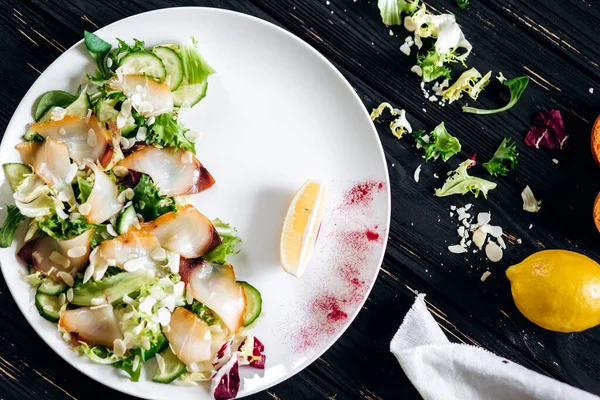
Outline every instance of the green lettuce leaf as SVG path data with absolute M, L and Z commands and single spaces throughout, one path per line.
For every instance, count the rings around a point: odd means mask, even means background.
M 156 117 L 154 123 L 150 128 L 147 136 L 146 143 L 159 145 L 163 147 L 173 147 L 176 151 L 180 148 L 192 152 L 194 155 L 196 152 L 194 143 L 184 135 L 189 131 L 172 113 L 165 113 Z
M 448 133 L 443 122 L 442 121 L 428 136 L 424 135 L 424 131 L 418 131 L 411 134 L 416 141 L 418 146 L 424 148 L 426 161 L 428 161 L 432 158 L 437 159 L 440 155 L 445 162 L 451 157 L 461 151 L 461 145 L 458 139 Z
M 168 342 L 166 338 L 163 334 L 160 334 L 151 345 L 150 349 L 147 350 L 140 348 L 131 349 L 131 355 L 115 364 L 119 368 L 125 371 L 130 377 L 131 381 L 138 382 L 140 377 L 143 364 L 148 360 L 152 358 L 158 353 L 164 350 L 168 347 Z
M 96 35 L 88 31 L 84 31 L 84 43 L 89 53 L 96 62 L 98 66 L 98 69 L 93 77 L 88 74 L 88 78 L 93 84 L 102 85 L 106 79 L 110 77 L 111 73 L 105 62 L 106 55 L 109 53 L 112 48 L 111 44 L 105 41 Z
M 134 189 L 134 196 L 132 200 L 132 203 L 135 209 L 144 219 L 144 221 L 151 221 L 168 212 L 177 210 L 176 206 L 172 198 L 166 196 L 160 195 L 157 187 L 153 184 L 148 176 L 144 174 L 141 177 L 139 182 Z
M 219 219 L 212 220 L 212 222 L 220 236 L 222 241 L 217 247 L 207 254 L 205 254 L 202 258 L 207 261 L 220 264 L 226 264 L 228 255 L 232 254 L 236 254 L 240 251 L 237 248 L 238 244 L 242 242 L 241 238 L 237 234 L 237 230 Z
M 496 183 L 476 177 L 470 176 L 466 170 L 474 163 L 472 160 L 466 160 L 459 165 L 457 169 L 453 171 L 441 188 L 435 189 L 435 196 L 442 197 L 458 194 L 463 195 L 470 192 L 477 198 L 481 191 L 486 199 L 487 197 L 488 191 L 493 189 L 497 186 Z
M 509 170 L 509 168 L 505 165 L 504 161 L 509 162 L 510 169 L 514 169 L 517 163 L 517 158 L 519 154 L 517 151 L 515 142 L 509 138 L 505 138 L 500 145 L 490 160 L 481 165 L 493 176 L 500 175 L 506 176 Z
M 181 51 L 184 67 L 184 72 L 187 79 L 186 84 L 198 84 L 207 80 L 210 75 L 216 72 L 204 59 L 201 55 L 197 47 L 197 40 L 193 38 L 186 44 L 182 47 Z
M 436 49 L 432 48 L 426 55 L 420 54 L 417 55 L 417 64 L 421 69 L 422 82 L 430 82 L 442 77 L 449 80 L 451 77 L 450 69 L 443 64 L 448 61 L 446 57 L 437 53 Z
M 38 225 L 41 231 L 42 231 L 53 238 L 59 240 L 66 240 L 71 239 L 82 234 L 93 226 L 89 224 L 83 219 L 78 219 L 74 220 L 69 218 L 65 219 L 61 219 L 55 213 L 47 218 L 38 220 Z
M 213 325 L 217 318 L 213 311 L 202 303 L 195 300 L 192 304 L 186 307 L 190 311 L 194 313 L 199 317 L 205 321 L 209 325 Z
M 518 101 L 524 92 L 529 82 L 529 76 L 521 76 L 523 77 L 518 77 L 508 80 L 506 80 L 502 83 L 509 88 L 510 92 L 510 99 L 507 105 L 503 107 L 496 109 L 480 109 L 466 106 L 462 107 L 463 112 L 478 114 L 483 115 L 488 114 L 492 114 L 502 112 L 507 110 L 513 107 Z
M 75 188 L 77 198 L 81 204 L 85 203 L 89 197 L 93 187 L 93 183 L 82 177 L 77 177 L 77 185 Z
M 6 248 L 10 246 L 12 242 L 17 229 L 19 225 L 23 220 L 24 218 L 18 208 L 14 205 L 7 205 L 7 216 L 0 230 L 0 248 Z
M 419 5 L 419 0 L 378 0 L 378 6 L 383 23 L 388 26 L 395 25 L 403 25 L 402 13 L 412 14 L 416 11 Z

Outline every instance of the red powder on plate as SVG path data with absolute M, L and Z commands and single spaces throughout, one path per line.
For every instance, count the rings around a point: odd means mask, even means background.
M 373 196 L 374 192 L 383 190 L 384 186 L 384 183 L 376 181 L 365 181 L 356 184 L 347 191 L 344 197 L 344 206 L 356 206 L 361 207 L 368 206 L 374 198 Z
M 335 243 L 334 253 L 328 262 L 333 266 L 335 273 L 331 278 L 335 280 L 333 288 L 326 284 L 321 290 L 316 291 L 312 300 L 306 305 L 311 317 L 289 336 L 295 351 L 307 351 L 315 348 L 329 337 L 339 331 L 348 320 L 348 312 L 355 310 L 357 305 L 362 302 L 369 287 L 363 276 L 375 250 L 383 243 L 383 235 L 379 225 L 365 226 L 364 222 L 371 221 L 370 211 L 377 194 L 383 191 L 385 183 L 378 181 L 364 181 L 354 185 L 345 192 L 341 207 L 335 207 L 331 212 L 337 212 L 339 217 L 355 219 L 357 217 L 366 221 L 358 224 L 355 229 L 348 230 L 347 224 L 328 234 L 326 241 Z
M 367 239 L 371 242 L 373 241 L 377 241 L 379 238 L 379 234 L 369 229 L 367 229 L 366 234 Z

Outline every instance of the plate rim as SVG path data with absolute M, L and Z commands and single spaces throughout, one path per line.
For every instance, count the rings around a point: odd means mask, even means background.
M 235 398 L 241 398 L 267 390 L 293 377 L 312 364 L 332 347 L 350 327 L 362 309 L 376 282 L 387 250 L 391 218 L 391 190 L 388 166 L 382 143 L 375 126 L 371 123 L 371 133 L 376 141 L 383 165 L 385 174 L 386 219 L 383 240 L 377 265 L 378 265 L 370 279 L 368 290 L 365 290 L 362 301 L 358 302 L 355 310 L 348 318 L 344 325 L 336 334 L 331 336 L 301 367 L 289 370 L 287 374 L 268 383 L 266 387 L 253 389 L 243 393 Z M 173 12 L 199 9 L 209 13 L 226 14 L 232 14 L 238 17 L 245 18 L 274 30 L 303 46 L 319 59 L 324 62 L 350 92 L 352 96 L 362 107 L 362 113 L 364 117 L 370 119 L 367 109 L 354 88 L 337 67 L 326 57 L 308 43 L 286 29 L 270 21 L 243 12 L 216 7 L 196 6 L 184 6 L 182 7 L 168 7 L 137 13 L 115 21 L 91 32 L 98 33 L 131 19 L 142 17 L 146 15 L 168 11 Z M 87 373 L 80 369 L 58 350 L 54 348 L 46 338 L 37 330 L 32 317 L 25 306 L 18 302 L 10 283 L 5 279 L 6 285 L 13 300 L 32 329 L 52 351 L 80 373 L 104 386 L 125 394 L 138 397 L 139 395 L 121 387 L 114 387 L 100 380 L 100 378 Z M 14 110 L 4 133 L 11 131 L 11 127 L 16 123 L 14 119 L 16 113 L 23 105 L 24 100 L 32 93 L 34 87 L 54 65 L 69 52 L 82 44 L 82 38 L 67 49 L 48 66 L 36 79 L 25 93 Z M 8 135 L 4 134 L 0 143 L 2 149 Z M 4 265 L 0 259 L 0 271 L 5 274 Z

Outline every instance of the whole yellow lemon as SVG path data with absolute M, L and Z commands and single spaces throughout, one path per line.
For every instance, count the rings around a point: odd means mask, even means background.
M 511 289 L 513 298 L 517 307 L 524 316 L 534 323 L 546 329 L 561 332 L 578 332 L 600 324 L 600 264 L 585 256 L 571 251 L 561 250 L 544 250 L 533 254 L 520 263 L 509 267 L 505 272 L 511 283 Z

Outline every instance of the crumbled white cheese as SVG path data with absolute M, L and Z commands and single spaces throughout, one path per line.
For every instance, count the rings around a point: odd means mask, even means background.
M 528 229 L 532 229 L 533 228 L 533 224 L 530 224 Z
M 411 52 L 410 46 L 406 43 L 402 44 L 399 48 L 401 52 L 407 56 L 409 56 Z
M 559 160 L 557 159 L 552 159 L 552 162 L 556 164 L 560 163 L 559 162 Z
M 394 31 L 393 33 L 392 29 L 389 30 L 389 35 L 392 36 L 394 36 Z
M 594 88 L 590 87 L 589 89 L 589 93 L 592 94 L 594 93 Z

